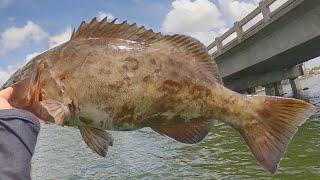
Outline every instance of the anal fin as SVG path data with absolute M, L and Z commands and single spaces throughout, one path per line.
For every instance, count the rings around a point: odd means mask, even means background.
M 213 126 L 214 120 L 195 120 L 188 122 L 183 121 L 185 120 L 172 120 L 175 122 L 165 123 L 155 123 L 149 126 L 152 128 L 152 129 L 162 135 L 165 135 L 174 139 L 182 143 L 191 144 L 198 143 L 206 137 L 207 135 L 211 130 Z
M 95 152 L 99 155 L 103 157 L 105 157 L 107 153 L 108 149 L 108 146 L 112 146 L 113 144 L 113 139 L 112 135 L 103 130 L 96 129 L 87 127 L 79 127 L 81 135 L 82 135 L 83 139 L 89 148 Z

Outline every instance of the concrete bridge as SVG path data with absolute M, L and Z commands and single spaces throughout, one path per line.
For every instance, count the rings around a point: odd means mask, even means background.
M 252 94 L 257 86 L 264 86 L 268 95 L 283 95 L 281 81 L 285 79 L 289 79 L 295 96 L 299 96 L 299 84 L 296 78 L 303 74 L 301 63 L 320 56 L 320 0 L 264 0 L 260 2 L 258 7 L 240 21 L 234 23 L 234 26 L 221 36 L 216 38 L 207 48 L 217 63 L 225 85 L 230 88 L 237 91 L 242 92 L 246 91 Z M 284 3 L 279 6 L 280 2 Z

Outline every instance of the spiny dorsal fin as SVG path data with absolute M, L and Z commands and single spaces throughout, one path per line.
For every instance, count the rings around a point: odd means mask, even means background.
M 128 40 L 142 42 L 149 44 L 154 43 L 161 43 L 170 45 L 176 48 L 182 49 L 188 54 L 194 57 L 197 62 L 199 62 L 199 71 L 206 73 L 206 75 L 210 76 L 212 80 L 221 83 L 221 78 L 216 64 L 208 53 L 205 46 L 199 41 L 195 39 L 188 36 L 182 35 L 163 35 L 160 33 L 156 33 L 151 30 L 152 29 L 148 30 L 143 27 L 138 27 L 135 23 L 130 25 L 125 21 L 119 24 L 115 24 L 115 20 L 111 22 L 107 22 L 107 18 L 105 18 L 99 22 L 95 17 L 90 23 L 82 22 L 78 29 L 71 35 L 71 40 L 76 40 L 94 38 L 101 38 L 106 39 L 115 38 Z
M 222 83 L 221 77 L 219 73 L 217 65 L 210 55 L 208 53 L 205 46 L 199 41 L 191 37 L 184 35 L 180 35 L 176 34 L 171 36 L 167 36 L 156 43 L 162 43 L 171 45 L 174 47 L 179 48 L 185 51 L 185 53 L 192 55 L 195 59 L 200 65 L 198 70 L 199 70 L 206 73 L 206 75 L 210 76 L 212 80 L 216 81 L 217 82 Z
M 119 24 L 116 24 L 114 19 L 112 22 L 107 22 L 107 18 L 105 18 L 99 22 L 95 17 L 90 23 L 87 23 L 83 21 L 75 33 L 71 36 L 71 40 L 83 39 L 94 38 L 116 38 L 129 40 L 148 43 L 159 40 L 167 36 L 165 36 L 159 33 L 155 33 L 151 30 L 152 29 L 148 30 L 143 27 L 139 27 L 135 24 L 136 23 L 129 25 L 126 20 Z

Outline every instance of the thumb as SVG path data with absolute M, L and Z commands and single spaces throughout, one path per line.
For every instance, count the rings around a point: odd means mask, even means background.
M 11 87 L 9 87 L 5 89 L 0 91 L 0 96 L 6 99 L 7 100 L 10 98 L 13 92 L 13 88 Z

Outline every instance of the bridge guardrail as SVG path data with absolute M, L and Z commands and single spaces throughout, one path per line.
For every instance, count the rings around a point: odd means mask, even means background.
M 253 35 L 262 29 L 269 24 L 296 7 L 301 4 L 305 0 L 262 0 L 259 4 L 259 6 L 241 20 L 235 22 L 233 27 L 229 29 L 229 30 L 219 37 L 215 38 L 215 41 L 210 44 L 207 48 L 209 52 L 213 57 L 217 57 L 225 52 Z

